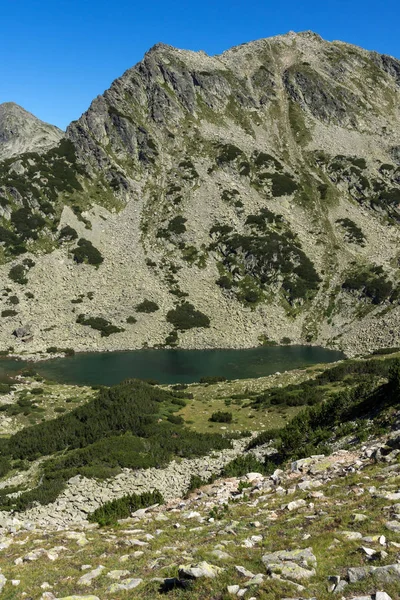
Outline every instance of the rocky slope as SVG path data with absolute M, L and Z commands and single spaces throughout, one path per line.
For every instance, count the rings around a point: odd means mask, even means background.
M 0 104 L 0 160 L 11 158 L 27 152 L 41 152 L 46 151 L 57 145 L 64 134 L 61 130 L 38 119 L 33 115 L 16 104 L 11 102 Z
M 193 492 L 187 498 L 176 498 L 165 505 L 138 510 L 116 528 L 98 528 L 92 524 L 69 524 L 56 528 L 25 518 L 3 519 L 0 523 L 0 589 L 5 597 L 11 599 L 26 596 L 43 600 L 127 598 L 131 589 L 135 598 L 150 599 L 167 592 L 171 598 L 182 598 L 223 600 L 236 597 L 249 599 L 289 600 L 342 598 L 356 600 L 394 600 L 400 593 L 399 550 L 400 546 L 399 479 L 399 431 L 396 427 L 390 434 L 349 450 L 340 450 L 328 457 L 319 455 L 295 461 L 286 469 L 278 469 L 269 477 L 256 473 L 217 481 Z
M 123 349 L 166 344 L 187 347 L 244 347 L 283 340 L 337 346 L 352 354 L 399 344 L 399 295 L 400 109 L 400 61 L 339 42 L 328 43 L 310 31 L 251 42 L 213 57 L 160 44 L 150 50 L 141 62 L 115 81 L 78 121 L 71 124 L 61 145 L 40 156 L 22 155 L 0 165 L 0 275 L 3 281 L 1 347 L 34 352 L 53 346 L 88 350 Z

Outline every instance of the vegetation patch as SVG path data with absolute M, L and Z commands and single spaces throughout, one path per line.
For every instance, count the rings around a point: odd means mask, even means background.
M 79 407 L 54 419 L 26 428 L 7 439 L 0 439 L 0 454 L 8 461 L 27 460 L 31 461 L 43 456 L 56 455 L 44 463 L 39 486 L 28 492 L 24 492 L 17 498 L 0 498 L 1 510 L 24 510 L 36 502 L 47 503 L 53 501 L 64 487 L 66 481 L 76 474 L 104 478 L 116 474 L 122 467 L 135 468 L 161 466 L 168 463 L 173 457 L 194 457 L 206 454 L 211 450 L 231 447 L 231 441 L 218 434 L 200 434 L 186 428 L 180 423 L 171 423 L 167 417 L 181 408 L 181 402 L 173 403 L 181 398 L 181 392 L 167 391 L 137 380 L 129 380 L 111 388 L 103 388 L 98 392 L 98 396 Z M 54 454 L 63 451 L 60 455 Z
M 73 255 L 74 261 L 78 263 L 78 264 L 83 263 L 93 265 L 98 267 L 104 261 L 103 257 L 98 249 L 94 247 L 92 243 L 88 240 L 84 238 L 80 238 L 78 242 L 77 241 L 78 246 L 73 251 Z
M 161 493 L 157 490 L 153 492 L 147 492 L 139 495 L 135 494 L 124 496 L 113 501 L 106 502 L 100 507 L 92 513 L 88 515 L 89 522 L 97 522 L 100 526 L 115 525 L 119 519 L 124 519 L 129 518 L 134 511 L 142 508 L 146 508 L 155 504 L 164 504 L 164 499 Z
M 351 243 L 357 244 L 361 246 L 365 246 L 365 236 L 362 231 L 361 228 L 356 225 L 351 219 L 347 218 L 339 219 L 336 222 L 340 224 L 345 229 L 346 233 L 346 239 Z
M 233 415 L 232 412 L 224 411 L 213 412 L 209 420 L 212 422 L 223 423 L 231 423 L 233 419 Z
M 379 304 L 387 300 L 391 301 L 397 299 L 397 295 L 392 283 L 388 280 L 382 266 L 373 266 L 369 268 L 365 267 L 359 269 L 348 276 L 342 284 L 342 288 L 347 291 L 358 293 L 359 298 L 369 299 L 375 305 Z
M 175 329 L 183 331 L 194 328 L 208 328 L 210 325 L 210 321 L 209 317 L 200 311 L 196 310 L 192 304 L 188 302 L 184 302 L 168 312 L 166 317 L 167 321 L 173 325 Z
M 82 325 L 91 327 L 93 329 L 100 331 L 102 337 L 107 337 L 112 334 L 124 331 L 124 329 L 111 324 L 109 321 L 101 317 L 90 317 L 86 318 L 84 314 L 80 314 L 77 319 L 76 322 Z
M 210 235 L 214 240 L 210 245 L 210 249 L 219 252 L 221 259 L 221 267 L 224 271 L 218 280 L 218 284 L 225 289 L 234 289 L 239 299 L 248 304 L 255 304 L 263 299 L 263 292 L 271 288 L 280 289 L 285 298 L 292 304 L 302 302 L 313 297 L 318 289 L 320 278 L 312 263 L 301 248 L 296 236 L 285 225 L 282 217 L 265 208 L 256 215 L 249 215 L 246 220 L 246 224 L 252 232 L 248 234 L 233 233 L 231 226 L 217 224 L 211 228 Z
M 159 308 L 158 304 L 156 302 L 146 299 L 145 298 L 142 302 L 136 305 L 135 309 L 137 312 L 150 314 L 155 312 L 160 309 Z

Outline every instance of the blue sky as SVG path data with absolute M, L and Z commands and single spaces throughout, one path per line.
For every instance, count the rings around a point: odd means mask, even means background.
M 398 0 L 273 0 L 204 0 L 197 2 L 178 0 L 129 1 L 123 0 L 1 0 L 1 21 L 0 102 L 15 101 L 44 120 L 65 128 L 70 121 L 78 118 L 88 107 L 93 98 L 107 89 L 113 80 L 141 59 L 146 50 L 159 41 L 186 49 L 203 50 L 210 54 L 220 53 L 233 45 L 290 31 L 314 30 L 327 40 L 342 40 L 400 58 L 400 8 Z

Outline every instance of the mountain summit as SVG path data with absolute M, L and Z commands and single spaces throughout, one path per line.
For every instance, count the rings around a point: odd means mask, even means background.
M 13 102 L 0 104 L 0 159 L 6 159 L 27 152 L 45 151 L 57 145 L 64 134 L 61 130 L 54 126 L 41 121 L 32 114 Z
M 239 347 L 280 343 L 310 343 L 334 346 L 354 355 L 375 348 L 400 345 L 400 225 L 400 61 L 341 42 L 328 42 L 312 32 L 290 33 L 237 46 L 216 57 L 158 44 L 91 103 L 87 112 L 69 126 L 59 145 L 36 157 L 19 154 L 15 162 L 0 164 L 0 260 L 0 275 L 11 291 L 2 296 L 4 314 L 0 335 L 4 348 L 27 341 L 33 352 L 51 346 L 81 349 L 123 349 L 159 345 L 190 347 Z M 7 294 L 18 297 L 19 304 L 10 308 Z

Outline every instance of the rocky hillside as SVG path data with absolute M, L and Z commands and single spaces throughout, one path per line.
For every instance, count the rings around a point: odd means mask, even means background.
M 27 152 L 41 152 L 46 151 L 53 147 L 58 145 L 64 133 L 56 127 L 43 122 L 38 119 L 33 115 L 14 103 L 10 102 L 0 104 L 0 160 L 11 158 Z
M 158 486 L 163 475 L 169 479 L 162 486 L 169 491 L 169 501 L 162 505 L 157 500 L 135 510 L 115 526 L 101 527 L 81 520 L 69 521 L 67 508 L 77 503 L 84 489 L 93 503 L 98 500 L 80 480 L 70 481 L 70 493 L 52 520 L 51 506 L 47 522 L 34 514 L 3 517 L 0 521 L 0 591 L 6 599 L 26 597 L 46 600 L 153 599 L 168 593 L 169 598 L 178 598 L 226 600 L 233 598 L 276 600 L 292 600 L 341 598 L 347 600 L 395 600 L 400 595 L 400 565 L 399 459 L 400 453 L 399 414 L 391 412 L 391 431 L 360 443 L 349 435 L 347 449 L 339 449 L 329 456 L 315 455 L 295 461 L 268 474 L 257 472 L 221 479 L 205 485 L 200 483 L 185 497 L 171 497 L 186 465 L 172 465 L 168 471 L 160 472 Z M 148 487 L 152 488 L 156 482 L 149 478 Z M 137 491 L 145 481 L 138 481 Z
M 309 31 L 250 42 L 215 56 L 180 50 L 161 44 L 151 49 L 141 62 L 115 81 L 78 121 L 71 123 L 62 142 L 44 154 L 26 153 L 0 163 L 0 275 L 3 283 L 0 337 L 1 349 L 34 352 L 50 347 L 101 350 L 160 345 L 188 347 L 243 347 L 266 343 L 316 343 L 338 347 L 353 355 L 375 348 L 399 345 L 399 331 L 400 61 L 339 42 L 328 43 Z

